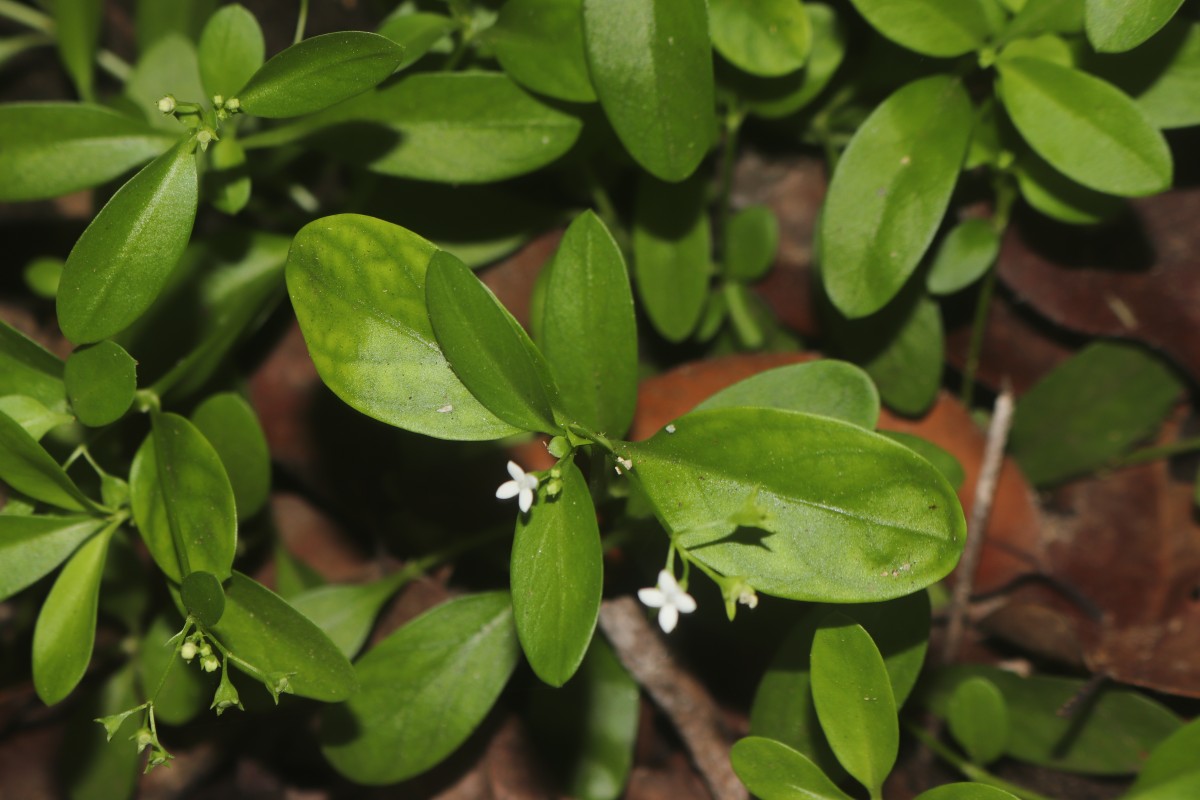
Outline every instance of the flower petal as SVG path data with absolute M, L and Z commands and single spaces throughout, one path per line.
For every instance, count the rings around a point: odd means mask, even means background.
M 657 582 L 657 586 L 663 590 L 666 595 L 671 596 L 679 591 L 678 584 L 672 573 L 664 569 L 659 571 Z
M 661 628 L 667 634 L 671 633 L 676 627 L 679 618 L 678 611 L 674 605 L 667 604 L 663 606 L 659 612 L 658 621 Z
M 673 598 L 672 604 L 679 612 L 686 613 L 691 613 L 696 610 L 697 604 L 694 598 L 688 593 L 682 592 Z
M 507 464 L 507 470 L 514 481 L 520 482 L 526 475 L 525 471 L 518 465 L 514 462 L 510 460 Z
M 651 608 L 662 608 L 666 603 L 666 598 L 662 591 L 657 588 L 644 588 L 638 590 L 638 599 L 645 605 Z
M 528 512 L 533 504 L 534 495 L 532 490 L 527 487 L 525 487 L 520 490 L 519 497 L 519 507 L 522 512 Z
M 499 499 L 509 499 L 516 496 L 521 490 L 519 483 L 515 480 L 510 480 L 500 485 L 496 491 L 496 497 Z

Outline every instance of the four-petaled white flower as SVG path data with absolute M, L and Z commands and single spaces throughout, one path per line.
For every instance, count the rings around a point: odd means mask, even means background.
M 649 608 L 659 608 L 658 621 L 664 633 L 671 633 L 677 625 L 680 613 L 691 613 L 696 610 L 697 604 L 693 597 L 681 588 L 672 574 L 665 569 L 659 572 L 657 586 L 652 588 L 643 588 L 638 591 L 639 600 Z
M 534 494 L 539 484 L 539 479 L 537 475 L 527 473 L 513 461 L 508 461 L 507 469 L 512 479 L 503 483 L 496 491 L 496 498 L 501 499 L 509 499 L 517 496 L 521 512 L 528 512 L 533 504 Z

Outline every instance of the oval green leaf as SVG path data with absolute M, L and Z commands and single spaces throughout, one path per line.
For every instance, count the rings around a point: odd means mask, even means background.
M 845 615 L 834 612 L 825 616 L 814 636 L 811 654 L 811 685 L 814 703 L 823 730 L 836 756 L 846 771 L 867 788 L 873 797 L 880 797 L 882 785 L 894 765 L 899 745 L 897 710 L 883 658 L 866 630 Z
M 1129 97 L 1109 83 L 1082 72 L 1036 58 L 1002 59 L 997 65 L 1000 77 L 998 92 L 1015 126 L 1037 154 L 1068 177 L 1094 190 L 1124 196 L 1139 196 L 1157 193 L 1169 187 L 1173 175 L 1172 156 L 1164 138 Z
M 958 224 L 948 233 L 938 249 L 926 278 L 926 285 L 929 292 L 935 295 L 953 294 L 969 286 L 985 274 L 995 262 L 1000 246 L 1000 237 L 991 221 L 983 219 L 968 219 Z
M 1008 710 L 1003 696 L 993 683 L 982 677 L 975 677 L 962 682 L 955 689 L 949 700 L 947 710 L 947 722 L 951 733 L 975 764 L 985 766 L 998 758 L 1006 751 L 1009 734 Z
M 29 395 L 53 411 L 61 411 L 66 409 L 66 392 L 62 379 L 64 364 L 59 358 L 0 319 L 0 395 Z
M 185 576 L 180 587 L 180 596 L 186 611 L 202 625 L 211 627 L 217 624 L 224 612 L 225 603 L 224 592 L 220 582 L 211 572 L 195 571 Z
M 94 345 L 81 347 L 71 354 L 65 363 L 64 380 L 70 404 L 80 422 L 91 427 L 101 427 L 120 419 L 132 405 L 137 387 L 136 362 L 118 343 L 106 339 Z
M 73 247 L 64 269 L 57 298 L 58 319 L 64 334 L 77 344 L 99 341 L 123 330 L 146 310 L 161 291 L 188 243 L 196 213 L 199 192 L 193 142 L 185 139 L 140 171 L 110 199 Z
M 34 631 L 32 653 L 34 687 L 40 699 L 49 706 L 63 700 L 82 679 L 92 655 L 98 607 L 99 592 L 108 546 L 117 526 L 113 525 L 81 546 L 70 559 L 56 580 L 40 611 Z
M 774 408 L 832 417 L 874 431 L 880 411 L 879 394 L 869 376 L 860 368 L 846 362 L 828 359 L 770 369 L 743 380 L 712 395 L 697 406 L 695 410 L 740 407 Z
M 426 300 L 430 320 L 439 344 L 456 375 L 480 403 L 502 420 L 520 429 L 553 433 L 560 432 L 552 405 L 555 389 L 546 362 L 520 325 L 466 265 L 445 251 L 437 251 L 429 261 L 426 279 Z
M 102 0 L 57 0 L 53 7 L 57 41 L 60 57 L 81 98 L 86 101 L 94 100 L 94 67 L 97 50 L 99 46 L 104 5 Z
M 379 581 L 360 585 L 330 584 L 313 587 L 288 599 L 296 610 L 315 623 L 347 658 L 352 658 L 359 652 L 369 636 L 375 620 L 384 604 L 412 576 L 402 571 Z
M 958 560 L 965 534 L 963 513 L 952 488 L 932 465 L 902 446 L 846 422 L 807 414 L 771 409 L 731 408 L 697 412 L 678 419 L 674 432 L 663 431 L 643 443 L 617 445 L 618 454 L 633 461 L 633 473 L 683 548 L 722 574 L 743 576 L 760 592 L 800 600 L 863 602 L 899 597 L 923 587 L 947 574 Z
M 0 479 L 17 491 L 31 498 L 71 511 L 103 511 L 78 488 L 63 469 L 22 425 L 4 413 L 0 413 Z
M 354 668 L 321 630 L 277 595 L 242 573 L 234 571 L 226 589 L 226 607 L 220 621 L 211 631 L 223 645 L 275 683 L 277 690 L 325 702 L 339 702 L 353 695 L 358 685 Z
M 236 549 L 237 521 L 233 491 L 219 456 L 201 432 L 185 418 L 175 414 L 155 414 L 153 430 L 135 455 L 130 474 L 131 505 L 138 529 L 158 567 L 174 582 L 179 583 L 192 571 L 211 572 L 220 582 L 229 578 Z
M 830 6 L 820 3 L 805 3 L 806 14 L 811 24 L 813 44 L 804 69 L 790 75 L 774 79 L 738 80 L 735 89 L 751 114 L 764 118 L 773 119 L 788 116 L 809 104 L 824 90 L 842 62 L 846 52 L 847 40 L 846 26 Z
M 152 129 L 143 122 L 99 106 L 62 103 L 6 104 L 0 110 L 0 201 L 26 201 L 50 198 L 104 183 L 157 156 L 169 148 L 178 138 Z
M 266 439 L 255 411 L 245 399 L 235 393 L 222 393 L 210 397 L 194 409 L 191 420 L 212 446 L 220 458 L 233 490 L 238 518 L 245 519 L 254 515 L 263 507 L 269 495 L 271 479 L 270 456 Z
M 25 429 L 35 441 L 39 440 L 48 432 L 56 427 L 75 421 L 71 415 L 51 411 L 35 398 L 24 395 L 7 395 L 0 397 L 0 412 L 10 417 Z
M 1099 57 L 1088 63 L 1088 70 L 1109 81 L 1130 95 L 1152 124 L 1161 129 L 1188 127 L 1200 124 L 1200 25 L 1177 17 L 1155 39 L 1154 46 L 1139 48 L 1126 54 Z
M 241 5 L 236 3 L 224 6 L 210 17 L 201 34 L 197 52 L 200 74 L 204 88 L 209 97 L 219 95 L 226 99 L 235 96 L 264 63 L 265 45 L 262 31 L 254 15 Z
M 592 638 L 600 605 L 603 577 L 602 551 L 599 531 L 588 485 L 579 469 L 570 461 L 562 465 L 562 491 L 551 499 L 542 487 L 535 509 L 518 519 L 511 557 L 511 589 L 514 618 L 522 647 L 536 675 L 551 686 L 562 686 L 579 668 Z
M 437 248 L 408 230 L 371 218 L 353 214 L 322 218 L 304 227 L 295 237 L 287 263 L 287 284 L 299 323 L 319 375 L 334 393 L 360 412 L 391 425 L 438 438 L 457 440 L 497 439 L 518 432 L 483 407 L 454 374 L 434 336 L 425 305 L 426 269 Z
M 732 216 L 725 232 L 723 265 L 725 275 L 732 280 L 748 283 L 759 280 L 768 272 L 773 265 L 779 247 L 779 227 L 778 220 L 773 210 L 766 206 L 749 206 Z
M 925 55 L 940 57 L 952 57 L 962 55 L 982 47 L 990 37 L 991 27 L 980 0 L 850 0 L 854 6 L 879 33 L 903 47 Z
M 403 48 L 404 56 L 396 70 L 401 70 L 415 63 L 440 41 L 460 27 L 454 19 L 440 14 L 424 12 L 414 12 L 400 5 L 397 12 L 404 10 L 411 13 L 395 13 L 380 25 L 377 32 L 395 42 Z
M 429 769 L 454 751 L 485 718 L 515 668 L 520 652 L 507 593 L 498 592 L 457 598 L 432 610 L 405 625 L 364 656 L 355 666 L 360 688 L 347 704 L 326 709 L 322 716 L 321 737 L 323 753 L 338 772 L 361 784 L 380 785 L 398 782 Z
M 252 115 L 270 118 L 292 117 L 315 112 L 367 91 L 392 74 L 404 57 L 403 49 L 386 37 L 363 31 L 342 31 L 317 36 L 297 43 L 277 54 L 253 74 L 237 94 L 243 110 Z
M 735 773 L 753 794 L 766 800 L 850 800 L 850 796 L 839 789 L 822 770 L 803 754 L 783 743 L 767 738 L 752 736 L 741 739 L 733 745 L 730 756 Z
M 1081 33 L 1084 29 L 1084 0 L 1027 0 L 1009 24 L 1001 40 L 1009 40 L 1021 37 L 1031 37 L 1049 33 L 1068 34 Z
M 606 115 L 625 148 L 642 167 L 661 180 L 675 182 L 689 177 L 707 154 L 715 134 L 713 69 L 705 0 L 584 0 L 584 28 L 586 52 L 592 81 Z
M 545 290 L 540 343 L 559 393 L 564 413 L 592 429 L 616 438 L 625 434 L 632 421 L 637 393 L 637 333 L 633 301 L 627 268 L 619 247 L 601 220 L 590 210 L 577 217 L 567 230 L 555 255 Z
M 29 586 L 53 570 L 73 553 L 79 545 L 95 534 L 106 524 L 104 520 L 81 516 L 62 517 L 50 516 L 25 516 L 4 514 L 0 516 L 0 562 L 5 566 L 0 572 L 0 601 L 5 600 Z
M 489 37 L 501 66 L 513 79 L 532 90 L 560 100 L 576 102 L 594 102 L 596 98 L 589 74 L 585 55 L 582 17 L 583 0 L 510 0 L 501 7 L 496 23 L 489 32 Z
M 1151 37 L 1167 24 L 1183 4 L 1183 0 L 1085 0 L 1085 30 L 1089 41 L 1097 52 L 1123 52 L 1132 49 Z
M 785 75 L 803 67 L 812 45 L 812 29 L 803 4 L 797 0 L 711 0 L 709 4 L 710 29 L 714 48 L 727 60 L 739 68 L 754 75 L 772 77 Z
M 1200 750 L 1200 719 L 1194 719 L 1158 745 L 1149 756 L 1125 798 L 1129 800 L 1169 800 L 1173 798 L 1191 797 L 1200 793 L 1200 767 L 1195 756 Z
M 1113 195 L 1100 193 L 1085 187 L 1065 176 L 1031 151 L 1021 155 L 1017 161 L 1014 170 L 1021 195 L 1034 209 L 1055 220 L 1076 225 L 1094 225 L 1116 216 L 1125 208 L 1124 200 Z
M 827 195 L 820 222 L 822 281 L 834 305 L 849 318 L 863 317 L 878 311 L 899 292 L 928 248 L 944 216 L 964 158 L 974 122 L 970 101 L 959 78 L 938 75 L 911 82 L 887 98 L 858 129 L 838 164 Z

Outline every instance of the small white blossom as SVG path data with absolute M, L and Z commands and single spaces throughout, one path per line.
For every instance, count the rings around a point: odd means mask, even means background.
M 177 104 L 175 99 L 172 95 L 168 94 L 159 99 L 156 104 L 157 108 L 161 113 L 166 114 L 174 112 Z
M 680 613 L 691 613 L 696 610 L 697 604 L 693 597 L 681 588 L 672 574 L 665 569 L 659 572 L 657 586 L 652 588 L 643 588 L 638 591 L 639 600 L 649 608 L 659 608 L 658 621 L 664 633 L 671 633 L 677 625 Z
M 517 496 L 521 512 L 528 512 L 533 504 L 534 493 L 539 484 L 539 479 L 536 475 L 527 473 L 514 462 L 508 461 L 507 469 L 512 479 L 502 484 L 496 491 L 496 498 L 501 499 L 509 499 Z
M 753 588 L 744 588 L 739 594 L 737 598 L 737 602 L 752 609 L 756 608 L 758 604 L 758 597 Z
M 676 432 L 676 426 L 673 424 L 669 424 L 664 428 L 668 434 L 672 434 Z

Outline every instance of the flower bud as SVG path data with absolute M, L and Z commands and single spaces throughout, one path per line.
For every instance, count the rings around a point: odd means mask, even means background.
M 224 710 L 235 707 L 244 711 L 237 689 L 230 680 L 226 669 L 223 674 L 219 685 L 215 693 L 210 709 L 215 709 L 218 716 L 222 714 Z
M 185 661 L 190 663 L 195 657 L 197 655 L 198 649 L 193 642 L 188 641 L 183 644 L 180 650 L 180 655 Z
M 175 111 L 177 103 L 173 95 L 168 94 L 164 96 L 157 101 L 157 109 L 164 114 L 169 114 Z
M 212 102 L 214 107 L 219 108 L 224 105 L 224 99 L 223 95 L 217 94 L 212 96 Z
M 219 660 L 214 655 L 201 658 L 201 668 L 206 672 L 214 672 L 219 668 L 220 664 Z
M 137 748 L 137 752 L 141 752 L 147 747 L 153 744 L 155 740 L 154 735 L 150 729 L 146 727 L 138 729 L 132 738 L 136 742 Z
M 556 479 L 551 479 L 546 486 L 546 493 L 548 497 L 555 497 L 562 491 L 563 485 L 561 481 Z
M 232 113 L 240 112 L 240 100 L 236 96 L 225 101 L 223 105 L 224 109 Z

